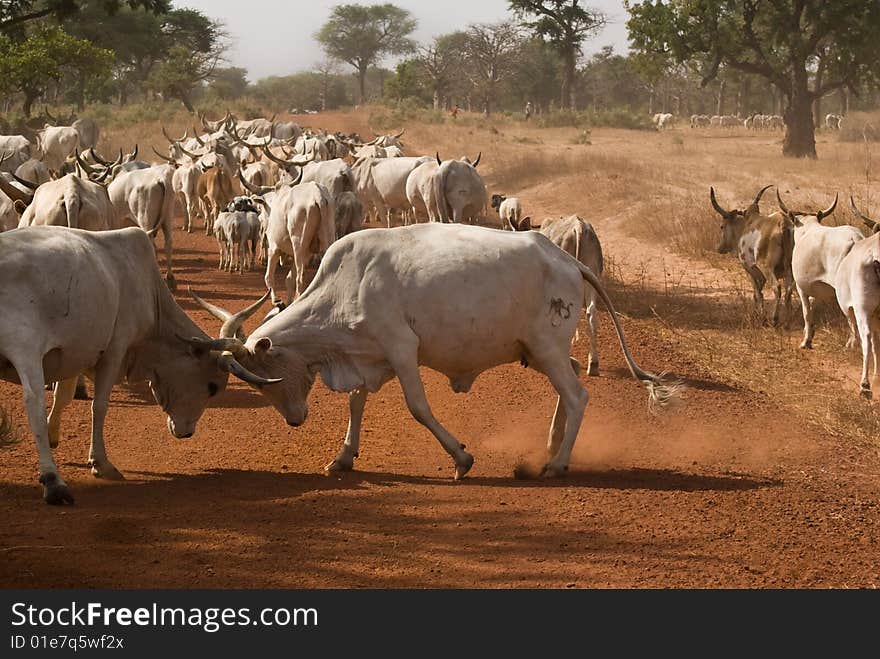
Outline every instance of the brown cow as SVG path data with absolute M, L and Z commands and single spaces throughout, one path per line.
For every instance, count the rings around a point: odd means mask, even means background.
M 726 210 L 719 205 L 715 196 L 714 188 L 710 188 L 710 199 L 713 207 L 722 218 L 721 235 L 718 252 L 722 254 L 732 253 L 736 249 L 740 262 L 753 283 L 755 307 L 762 319 L 766 319 L 764 305 L 763 288 L 768 281 L 775 281 L 776 304 L 772 323 L 777 326 L 784 297 L 786 326 L 790 318 L 791 300 L 794 284 L 792 268 L 792 256 L 794 245 L 794 227 L 789 217 L 780 211 L 764 217 L 760 212 L 759 203 L 764 192 L 773 185 L 769 185 L 761 189 L 752 203 L 745 209 Z
M 209 169 L 200 177 L 197 189 L 202 211 L 205 217 L 206 235 L 212 235 L 214 222 L 219 214 L 233 199 L 235 195 L 230 177 L 222 166 L 214 166 Z

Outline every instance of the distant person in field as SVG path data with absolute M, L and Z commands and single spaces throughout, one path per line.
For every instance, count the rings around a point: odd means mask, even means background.
M 525 106 L 524 110 L 524 114 L 527 122 L 529 120 L 533 110 L 531 101 L 528 101 Z
M 457 104 L 454 104 L 451 109 L 450 113 L 453 119 L 456 119 L 458 114 L 459 109 Z

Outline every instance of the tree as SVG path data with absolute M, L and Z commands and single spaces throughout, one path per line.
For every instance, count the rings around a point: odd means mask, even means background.
M 213 96 L 221 100 L 231 100 L 239 98 L 245 94 L 248 88 L 247 70 L 239 67 L 229 67 L 227 68 L 217 68 L 213 71 L 208 88 L 209 93 Z
M 90 42 L 73 37 L 56 26 L 40 26 L 23 41 L 15 42 L 4 35 L 0 36 L 0 82 L 8 91 L 24 94 L 23 113 L 29 118 L 33 104 L 46 90 L 50 83 L 58 83 L 66 73 L 74 73 L 84 87 L 92 77 L 109 73 L 113 58 L 111 51 L 94 47 Z
M 486 117 L 491 114 L 497 95 L 499 82 L 506 78 L 514 69 L 517 54 L 522 41 L 520 32 L 517 26 L 509 21 L 493 24 L 473 25 L 469 27 L 466 54 L 469 76 L 483 102 L 483 110 Z
M 606 16 L 598 10 L 581 6 L 580 0 L 510 0 L 509 6 L 521 20 L 530 16 L 534 19 L 523 23 L 550 43 L 558 52 L 562 61 L 561 107 L 575 109 L 575 102 L 573 91 L 577 69 L 577 61 L 582 52 L 582 43 L 589 36 L 596 33 L 606 25 Z
M 212 20 L 199 11 L 188 9 L 179 9 L 171 12 L 166 16 L 162 26 L 163 39 L 168 48 L 163 60 L 154 67 L 147 82 L 148 86 L 155 91 L 180 100 L 190 113 L 196 112 L 192 102 L 192 93 L 195 88 L 211 78 L 226 48 L 226 36 L 221 23 Z
M 763 77 L 772 83 L 784 99 L 786 131 L 782 154 L 794 157 L 816 157 L 812 107 L 814 101 L 837 89 L 846 88 L 856 94 L 861 82 L 877 75 L 876 63 L 880 57 L 880 41 L 876 36 L 880 27 L 880 3 L 861 0 L 796 0 L 765 2 L 753 0 L 674 0 L 664 3 L 645 0 L 625 3 L 632 14 L 627 24 L 634 51 L 646 57 L 666 61 L 698 63 L 703 70 L 703 86 L 715 79 L 723 67 Z M 821 76 L 812 76 L 821 53 L 823 62 Z
M 0 4 L 0 32 L 9 33 L 19 28 L 25 23 L 48 17 L 54 17 L 60 21 L 75 16 L 86 2 L 82 0 L 6 0 Z M 101 5 L 105 14 L 114 15 L 124 4 L 133 9 L 141 8 L 154 13 L 167 13 L 171 7 L 171 0 L 102 0 Z
M 443 99 L 447 93 L 457 70 L 460 69 L 461 53 L 465 51 L 468 37 L 465 32 L 456 32 L 435 38 L 432 44 L 419 47 L 419 55 L 416 61 L 421 68 L 428 87 L 432 94 L 434 110 L 438 110 Z
M 368 69 L 385 56 L 407 54 L 414 51 L 416 45 L 409 37 L 418 24 L 408 11 L 391 4 L 367 6 L 352 4 L 335 6 L 328 20 L 315 36 L 328 57 L 347 63 L 356 69 L 358 78 L 359 102 L 364 102 L 366 97 L 365 86 Z

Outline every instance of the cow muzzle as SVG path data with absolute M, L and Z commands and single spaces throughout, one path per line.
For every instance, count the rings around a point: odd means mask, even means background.
M 195 424 L 190 422 L 177 422 L 169 416 L 167 419 L 167 426 L 172 436 L 178 439 L 185 439 L 193 436 L 195 429 Z

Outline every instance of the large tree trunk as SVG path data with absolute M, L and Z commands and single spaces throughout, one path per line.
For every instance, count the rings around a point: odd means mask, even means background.
M 576 72 L 576 52 L 572 49 L 566 51 L 563 55 L 563 76 L 561 92 L 561 109 L 570 109 L 574 112 L 574 96 L 573 91 Z
M 440 108 L 440 103 L 441 99 L 440 95 L 440 91 L 438 87 L 435 87 L 433 94 L 433 110 L 437 112 Z
M 807 75 L 805 67 L 795 69 L 792 79 L 792 92 L 783 115 L 786 125 L 786 132 L 783 144 L 783 155 L 789 157 L 802 157 L 816 158 L 815 131 L 813 120 L 812 96 L 809 91 L 807 81 Z
M 195 109 L 189 97 L 189 93 L 184 90 L 176 90 L 176 94 L 178 98 L 186 108 L 190 114 L 195 114 Z
M 367 67 L 358 67 L 359 100 L 359 102 L 362 106 L 366 101 L 366 85 Z
M 717 99 L 716 115 L 723 116 L 724 112 L 725 90 L 726 83 L 723 79 L 720 82 Z
M 23 113 L 26 118 L 30 118 L 32 106 L 38 95 L 36 92 L 30 91 L 25 91 L 24 94 L 23 108 L 22 109 Z

